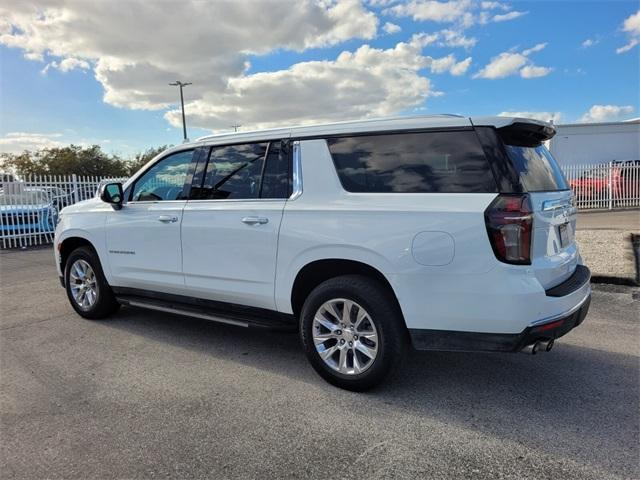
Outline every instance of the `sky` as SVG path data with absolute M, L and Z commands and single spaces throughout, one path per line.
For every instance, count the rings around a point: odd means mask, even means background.
M 512 114 L 563 123 L 613 121 L 640 117 L 640 2 L 620 0 L 599 1 L 363 0 L 236 0 L 232 1 L 96 0 L 0 0 L 0 153 L 72 144 L 97 144 L 107 151 L 127 156 L 151 147 L 182 142 L 182 131 L 178 89 L 167 84 L 176 80 L 194 83 L 184 89 L 189 138 L 228 131 L 236 124 L 242 130 L 386 116 L 452 113 L 470 116 Z

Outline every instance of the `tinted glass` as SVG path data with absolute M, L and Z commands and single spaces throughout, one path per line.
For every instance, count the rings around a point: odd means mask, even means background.
M 281 141 L 275 141 L 270 143 L 265 165 L 264 172 L 261 195 L 262 198 L 287 198 L 289 195 L 289 159 L 288 150 L 285 146 L 284 149 Z
M 250 144 L 214 147 L 211 151 L 205 175 L 203 187 L 199 192 L 194 192 L 193 198 L 204 199 L 245 199 L 258 198 L 260 191 L 260 183 L 265 155 L 267 148 L 267 143 Z
M 352 192 L 393 192 L 416 193 L 439 192 L 496 192 L 495 182 L 479 141 L 473 131 L 453 131 L 451 132 L 432 132 L 349 137 L 329 139 L 328 143 L 341 183 L 346 190 Z
M 526 147 L 505 145 L 506 150 L 520 176 L 521 182 L 527 191 L 548 191 L 565 190 L 569 189 L 568 183 L 554 158 L 544 145 L 536 147 Z
M 187 178 L 192 157 L 194 151 L 186 151 L 173 154 L 163 159 L 157 163 L 146 172 L 137 180 L 133 189 L 132 201 L 154 201 L 177 200 L 183 199 L 183 193 L 185 182 Z

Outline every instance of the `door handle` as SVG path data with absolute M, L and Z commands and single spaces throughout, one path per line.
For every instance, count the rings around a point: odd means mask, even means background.
M 174 223 L 178 221 L 178 217 L 177 216 L 165 215 L 160 215 L 158 218 L 159 221 L 165 223 Z
M 268 223 L 268 219 L 269 218 L 252 216 L 242 217 L 242 222 L 249 225 L 264 224 Z

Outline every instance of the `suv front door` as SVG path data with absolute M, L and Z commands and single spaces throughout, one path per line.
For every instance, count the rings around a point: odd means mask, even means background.
M 275 310 L 274 287 L 278 234 L 286 199 L 289 195 L 289 155 L 286 143 L 278 141 L 211 147 L 206 169 L 201 176 L 195 175 L 190 198 L 184 210 L 182 228 L 183 268 L 186 286 L 192 296 L 231 303 Z
M 106 221 L 106 242 L 110 267 L 115 286 L 152 290 L 176 291 L 184 288 L 184 278 L 182 274 L 182 259 L 180 235 L 182 216 L 192 177 L 194 150 L 187 150 L 170 154 L 157 162 L 138 178 L 130 189 L 130 196 L 122 209 L 110 212 Z

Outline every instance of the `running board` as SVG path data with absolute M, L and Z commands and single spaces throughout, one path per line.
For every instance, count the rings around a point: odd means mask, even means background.
M 118 302 L 125 305 L 181 315 L 247 328 L 252 327 L 283 331 L 297 331 L 297 322 L 294 316 L 270 310 L 184 296 L 119 287 L 112 287 Z
M 245 322 L 233 319 L 230 319 L 219 316 L 202 313 L 178 308 L 159 305 L 140 301 L 121 298 L 117 298 L 118 302 L 125 305 L 158 311 L 193 317 L 212 321 L 227 324 L 248 328 L 249 326 L 249 322 Z

